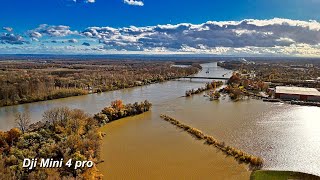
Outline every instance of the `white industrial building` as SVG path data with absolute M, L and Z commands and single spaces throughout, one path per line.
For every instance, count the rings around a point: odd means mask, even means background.
M 275 90 L 275 98 L 286 100 L 294 100 L 305 101 L 320 102 L 320 93 L 317 89 L 313 88 L 296 87 L 278 86 L 277 86 Z

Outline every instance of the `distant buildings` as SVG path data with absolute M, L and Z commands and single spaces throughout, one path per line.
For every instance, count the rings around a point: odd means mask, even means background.
M 315 67 L 314 64 L 309 64 L 311 63 L 302 65 L 301 64 L 297 65 L 296 64 L 294 65 L 290 65 L 291 68 L 296 68 L 297 69 L 302 68 L 300 69 L 310 68 L 314 68 Z
M 320 102 L 320 93 L 317 89 L 313 88 L 296 87 L 278 86 L 275 89 L 275 98 L 281 99 L 284 100 L 294 100 L 305 101 Z
M 242 58 L 238 61 L 244 64 L 248 64 L 247 65 L 251 64 L 255 64 L 255 62 L 246 60 L 247 59 Z
M 312 64 L 306 64 L 305 67 L 308 68 L 313 68 L 315 66 Z

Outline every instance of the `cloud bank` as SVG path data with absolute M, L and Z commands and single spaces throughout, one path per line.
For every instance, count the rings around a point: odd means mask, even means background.
M 33 42 L 41 41 L 55 42 L 55 48 L 61 40 L 56 38 L 66 38 L 65 42 L 75 44 L 80 49 L 86 47 L 98 52 L 108 52 L 112 51 L 121 53 L 125 52 L 142 53 L 201 53 L 223 55 L 287 55 L 320 56 L 320 23 L 316 21 L 304 21 L 275 18 L 276 19 L 262 20 L 248 19 L 240 21 L 210 21 L 200 24 L 183 23 L 174 25 L 169 24 L 163 25 L 140 27 L 133 26 L 120 28 L 106 27 L 89 27 L 81 31 L 72 30 L 69 26 L 60 25 L 54 26 L 44 24 L 26 33 Z M 28 42 L 19 35 L 5 33 L 0 36 L 0 42 L 3 44 L 25 44 Z
M 275 19 L 268 20 L 254 20 L 252 19 L 240 21 L 227 21 L 221 22 L 211 21 L 201 24 L 197 24 L 183 23 L 175 25 L 163 25 L 143 27 L 137 27 L 133 26 L 124 28 L 100 27 L 90 27 L 83 31 L 81 34 L 87 37 L 99 39 L 99 42 L 105 44 L 105 49 L 110 49 L 136 51 L 150 51 L 154 50 L 158 51 L 191 52 L 205 52 L 222 53 L 231 50 L 237 51 L 242 50 L 247 50 L 249 54 L 254 48 L 254 53 L 258 50 L 264 51 L 269 48 L 271 54 L 274 49 L 284 49 L 290 47 L 297 47 L 303 45 L 317 48 L 320 42 L 320 23 L 313 21 L 298 21 L 286 19 Z

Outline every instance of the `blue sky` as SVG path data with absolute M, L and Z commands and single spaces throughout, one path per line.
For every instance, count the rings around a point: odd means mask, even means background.
M 121 27 L 133 25 L 138 26 L 165 24 L 169 23 L 174 24 L 187 22 L 190 23 L 202 23 L 211 20 L 219 21 L 224 20 L 261 19 L 268 19 L 276 17 L 303 20 L 320 20 L 320 11 L 318 10 L 320 6 L 320 0 L 196 0 L 163 0 L 159 1 L 155 0 L 144 0 L 144 6 L 131 6 L 123 2 L 123 0 L 96 0 L 95 3 L 83 3 L 84 1 L 75 3 L 71 0 L 49 0 L 45 1 L 41 0 L 5 0 L 1 0 L 0 23 L 1 26 L 12 26 L 24 30 L 36 27 L 40 24 L 51 24 L 55 25 L 62 24 L 77 28 L 84 28 L 90 26 L 102 26 Z
M 242 53 L 239 48 L 243 48 L 243 53 L 252 54 L 259 54 L 259 48 L 266 47 L 272 52 L 279 54 L 288 53 L 294 55 L 307 55 L 300 52 L 306 48 L 309 56 L 318 56 L 318 50 L 320 37 L 318 27 L 320 19 L 320 0 L 193 0 L 145 0 L 141 1 L 127 0 L 26 0 L 0 0 L 1 5 L 0 18 L 0 27 L 4 27 L 0 32 L 0 53 L 78 53 L 82 52 L 93 53 L 203 53 L 222 53 L 231 54 Z M 226 24 L 230 21 L 234 21 L 234 28 L 217 29 L 217 28 L 202 29 L 200 35 L 193 32 L 197 24 L 201 24 L 207 27 L 207 21 Z M 251 24 L 259 28 L 244 26 L 242 22 L 247 19 L 273 21 L 267 24 L 276 28 L 281 24 L 284 32 L 266 27 L 261 29 L 261 22 L 255 21 Z M 113 28 L 113 30 L 98 29 L 100 35 L 89 35 L 82 32 L 89 32 L 91 27 L 106 27 Z M 303 39 L 292 35 L 292 32 L 299 36 L 302 31 L 307 31 L 316 39 Z M 141 30 L 123 29 L 123 27 L 143 27 L 152 26 L 152 30 L 141 32 Z M 168 27 L 157 28 L 156 25 L 168 25 L 166 24 L 178 25 L 174 27 L 176 31 L 164 32 Z M 261 38 L 264 33 L 266 41 L 254 43 L 252 38 Z M 200 38 L 206 39 L 205 34 L 212 40 L 210 42 L 198 40 Z M 177 35 L 186 32 L 185 38 Z M 181 23 L 189 24 L 187 30 Z M 46 29 L 38 27 L 47 23 Z M 30 35 L 31 31 L 40 33 L 34 34 Z M 294 45 L 294 50 L 287 48 Z M 289 28 L 290 33 L 284 33 Z M 273 42 L 267 42 L 269 37 Z M 268 54 L 268 52 L 261 52 L 261 54 Z M 296 19 L 301 23 L 295 23 Z M 243 35 L 240 31 L 246 31 Z M 292 26 L 297 26 L 296 30 Z M 308 20 L 316 20 L 311 22 Z M 287 41 L 279 43 L 279 41 Z

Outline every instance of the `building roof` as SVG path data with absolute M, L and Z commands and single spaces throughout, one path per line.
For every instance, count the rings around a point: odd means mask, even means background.
M 305 95 L 314 96 L 320 96 L 320 92 L 317 89 L 313 88 L 296 87 L 281 86 L 277 86 L 276 89 L 276 93 L 287 94 Z

